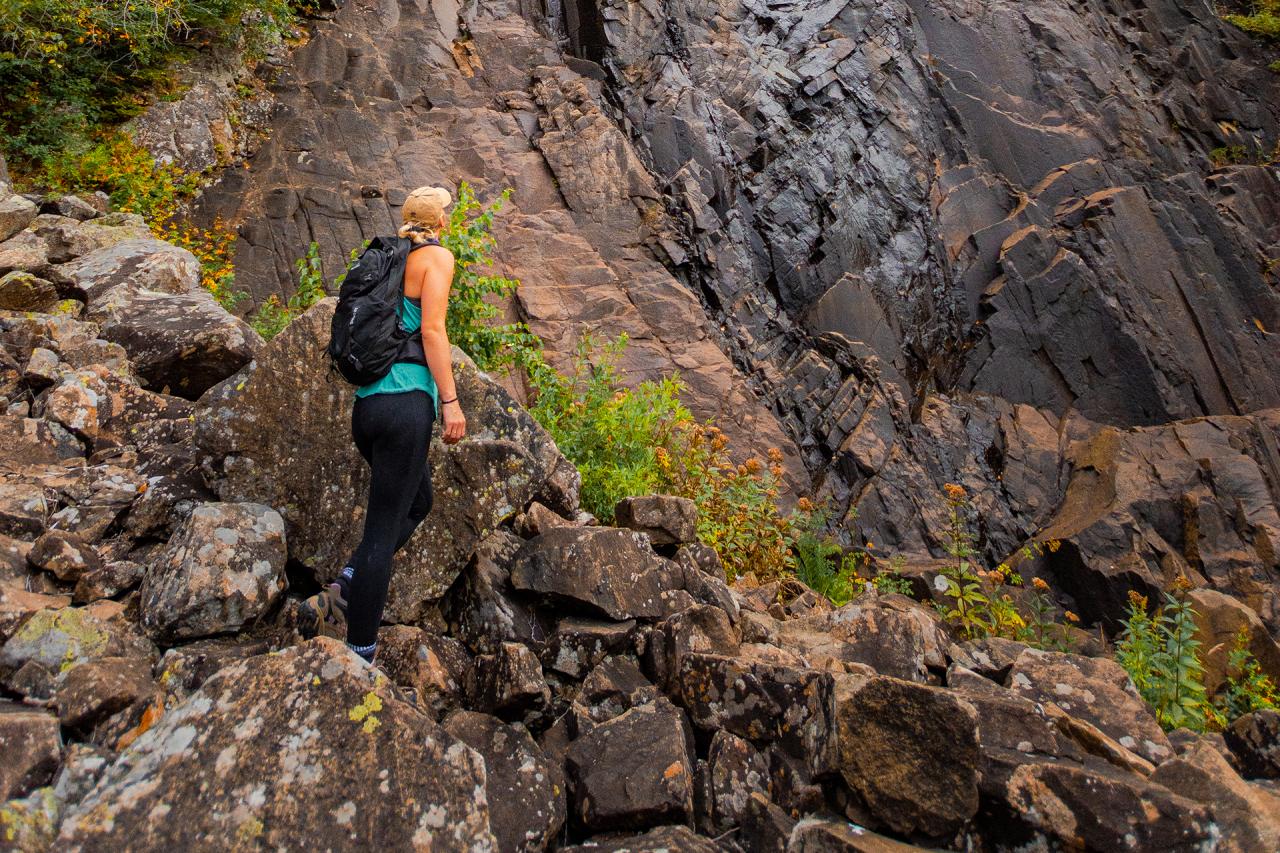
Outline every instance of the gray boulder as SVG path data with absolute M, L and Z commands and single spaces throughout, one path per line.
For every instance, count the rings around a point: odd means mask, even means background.
M 366 849 L 372 837 L 389 849 L 446 849 L 495 851 L 484 784 L 484 766 L 479 756 L 396 695 L 390 683 L 335 640 L 320 638 L 275 655 L 260 655 L 226 667 L 125 749 L 90 794 L 66 816 L 58 841 L 59 850 L 230 848 L 238 845 L 342 851 Z
M 0 704 L 0 748 L 5 758 L 0 764 L 0 801 L 24 796 L 34 789 L 51 781 L 61 762 L 62 741 L 57 717 L 49 713 L 4 702 Z
M 20 195 L 11 194 L 4 198 L 0 198 L 0 242 L 4 241 L 26 228 L 35 218 L 37 214 L 37 208 L 35 204 Z M 5 194 L 0 190 L 0 196 Z
M 693 602 L 682 589 L 683 575 L 675 564 L 654 554 L 645 536 L 627 530 L 595 527 L 581 528 L 570 527 L 553 529 L 528 541 L 512 559 L 511 582 L 516 589 L 540 594 L 619 621 L 635 618 L 658 619 Z
M 695 542 L 697 538 L 697 505 L 690 499 L 667 495 L 646 495 L 624 498 L 619 501 L 614 510 L 615 520 L 618 526 L 647 533 L 654 546 L 679 545 Z
M 229 313 L 217 303 L 211 294 L 197 288 L 174 293 L 151 290 L 129 284 L 114 287 L 97 295 L 89 305 L 87 317 L 101 325 L 101 337 L 123 347 L 127 352 L 137 375 L 146 387 L 194 399 L 248 363 L 264 345 L 261 337 L 245 322 Z
M 127 239 L 92 250 L 61 266 L 60 271 L 73 282 L 78 293 L 87 302 L 94 302 L 119 285 L 126 284 L 138 289 L 178 295 L 194 292 L 200 288 L 200 263 L 191 252 L 161 240 L 146 237 L 139 239 Z
M 152 637 L 166 641 L 192 639 L 238 630 L 264 614 L 288 585 L 283 573 L 286 557 L 284 522 L 277 512 L 263 505 L 247 503 L 208 503 L 196 508 L 172 536 L 166 548 L 148 568 L 141 589 L 141 624 Z

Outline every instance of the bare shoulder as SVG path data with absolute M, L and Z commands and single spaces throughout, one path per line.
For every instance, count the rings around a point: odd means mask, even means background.
M 438 264 L 452 264 L 454 261 L 454 254 L 447 248 L 438 244 L 430 244 L 422 248 L 420 253 L 429 263 Z

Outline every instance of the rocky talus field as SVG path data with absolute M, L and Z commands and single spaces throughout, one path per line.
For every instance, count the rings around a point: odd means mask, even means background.
M 298 602 L 334 576 L 359 539 L 368 472 L 348 437 L 352 389 L 330 373 L 324 349 L 335 299 L 322 299 L 268 342 L 202 288 L 200 261 L 99 196 L 16 194 L 0 159 L 0 851 L 348 850 L 879 853 L 910 851 L 1280 851 L 1280 711 L 1259 709 L 1210 734 L 1162 727 L 1113 652 L 1133 592 L 1154 602 L 1176 589 L 1193 608 L 1210 688 L 1227 680 L 1229 647 L 1240 637 L 1263 674 L 1280 680 L 1280 168 L 1221 153 L 1280 139 L 1280 79 L 1264 46 L 1225 24 L 1203 0 L 730 0 L 346 1 L 316 9 L 303 43 L 259 64 L 245 160 L 213 176 L 195 215 L 236 225 L 236 285 L 257 300 L 292 292 L 295 261 L 316 241 L 329 279 L 364 238 L 391 231 L 406 189 L 467 180 L 484 200 L 514 190 L 494 224 L 498 271 L 522 282 L 509 305 L 564 366 L 583 330 L 630 337 L 621 365 L 630 380 L 678 374 L 693 413 L 720 423 L 741 457 L 780 448 L 788 498 L 816 496 L 855 545 L 894 556 L 909 595 L 868 590 L 841 607 L 797 583 L 730 581 L 715 550 L 698 541 L 695 503 L 665 494 L 624 499 L 608 527 L 581 509 L 581 475 L 504 381 L 454 350 L 468 439 L 432 447 L 436 507 L 397 559 L 375 668 L 333 639 L 298 636 Z M 939 613 L 949 483 L 971 500 L 977 561 L 992 566 L 1028 551 L 1017 567 L 1080 618 L 1068 653 L 1001 638 L 968 639 Z M 196 171 L 218 161 L 233 95 L 214 79 L 144 113 L 132 130 L 155 154 Z

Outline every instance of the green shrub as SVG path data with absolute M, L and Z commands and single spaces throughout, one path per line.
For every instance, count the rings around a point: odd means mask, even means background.
M 40 179 L 41 185 L 50 192 L 81 193 L 106 192 L 117 210 L 141 215 L 155 236 L 191 251 L 201 263 L 201 284 L 229 311 L 245 297 L 235 290 L 232 257 L 235 235 L 233 230 L 219 219 L 209 228 L 198 227 L 185 218 L 184 210 L 199 188 L 199 178 L 169 164 L 157 163 L 151 154 L 124 133 L 114 132 L 77 154 L 65 150 L 50 158 Z
M 680 383 L 674 379 L 644 382 L 631 389 L 622 387 L 615 366 L 626 344 L 626 335 L 601 346 L 591 335 L 583 335 L 576 350 L 571 373 L 566 376 L 548 370 L 540 378 L 537 397 L 529 411 L 551 433 L 561 451 L 577 466 L 582 476 L 581 500 L 584 508 L 606 524 L 613 519 L 614 506 L 620 498 L 660 491 L 662 481 L 656 450 L 670 445 L 675 427 L 692 419 L 679 400 Z
M 944 593 L 953 603 L 942 608 L 943 617 L 955 623 L 965 637 L 972 638 L 993 633 L 995 626 L 990 609 L 990 602 L 971 559 L 973 551 L 966 516 L 968 506 L 965 491 L 958 485 L 946 484 L 946 489 L 949 518 L 944 540 L 944 547 L 951 560 L 942 568 L 941 575 L 945 583 Z
M 1262 37 L 1273 39 L 1280 39 L 1280 0 L 1256 0 L 1251 4 L 1250 14 L 1228 14 L 1223 17 L 1226 21 L 1251 34 Z
M 791 577 L 794 567 L 792 544 L 795 531 L 794 519 L 779 508 L 778 501 L 782 453 L 774 447 L 769 450 L 767 463 L 756 458 L 734 463 L 727 451 L 728 439 L 716 425 L 695 423 L 691 418 L 673 429 L 670 444 L 658 449 L 656 456 L 662 475 L 661 490 L 692 499 L 698 507 L 698 537 L 717 551 L 731 580 L 749 574 L 761 583 Z M 799 501 L 802 512 L 813 508 L 804 497 Z
M 1195 614 L 1189 601 L 1166 594 L 1166 602 L 1153 617 L 1147 613 L 1147 599 L 1131 591 L 1128 617 L 1116 651 L 1116 659 L 1129 674 L 1140 694 L 1152 707 L 1159 722 L 1166 729 L 1184 727 L 1199 731 L 1220 726 L 1219 715 L 1208 699 L 1204 681 L 1204 669 L 1198 655 L 1199 641 L 1195 639 Z
M 1250 635 L 1247 628 L 1242 628 L 1237 635 L 1228 659 L 1229 679 L 1222 694 L 1215 703 L 1226 719 L 1230 720 L 1254 711 L 1268 709 L 1280 709 L 1280 694 L 1273 679 L 1263 673 L 1260 665 L 1249 650 Z
M 284 329 L 294 319 L 330 293 L 325 286 L 319 252 L 319 245 L 312 241 L 305 256 L 294 261 L 298 276 L 298 281 L 294 294 L 284 303 L 274 293 L 261 305 L 250 319 L 250 323 L 262 337 L 269 340 Z M 365 246 L 350 250 L 349 261 L 354 262 Z M 346 275 L 345 271 L 335 279 L 332 291 L 337 291 Z
M 145 106 L 148 94 L 167 85 L 167 69 L 176 58 L 209 43 L 236 43 L 252 51 L 281 32 L 292 21 L 288 0 L 5 0 L 0 3 L 0 144 L 6 157 L 24 173 L 37 172 L 42 163 L 65 152 L 74 155 L 88 148 L 93 131 L 116 125 Z
M 522 322 L 495 324 L 491 322 L 499 315 L 499 308 L 490 300 L 510 296 L 519 285 L 519 281 L 488 273 L 492 266 L 495 243 L 491 230 L 494 217 L 512 192 L 507 188 L 489 207 L 480 204 L 470 186 L 462 181 L 447 224 L 440 236 L 440 243 L 454 254 L 455 268 L 446 323 L 449 339 L 470 355 L 481 369 L 492 370 L 516 366 L 525 369 L 536 388 L 556 385 L 555 376 L 542 359 L 542 341 Z
M 794 531 L 791 543 L 794 571 L 797 579 L 817 593 L 826 597 L 837 606 L 847 603 L 863 591 L 866 583 L 858 574 L 859 559 L 857 554 L 846 554 L 839 544 L 821 533 L 827 522 L 826 514 L 818 509 L 809 512 L 799 511 L 792 521 Z

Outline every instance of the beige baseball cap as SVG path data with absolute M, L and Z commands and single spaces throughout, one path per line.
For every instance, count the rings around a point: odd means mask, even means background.
M 421 223 L 434 227 L 454 200 L 449 191 L 443 187 L 424 186 L 410 192 L 402 208 L 402 218 L 405 223 Z

